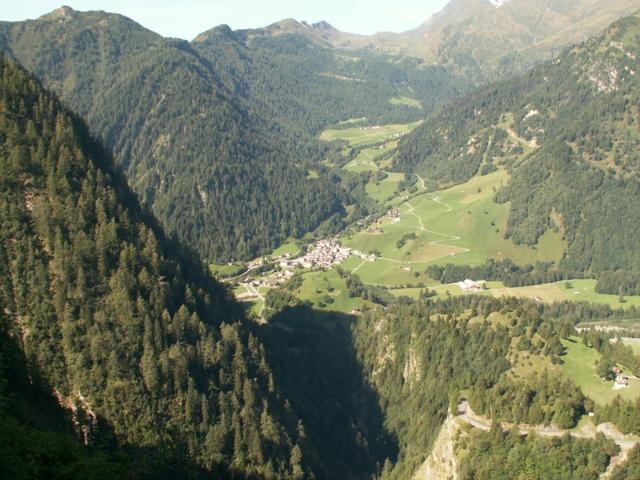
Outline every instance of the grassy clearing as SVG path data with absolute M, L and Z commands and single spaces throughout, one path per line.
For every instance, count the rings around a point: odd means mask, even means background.
M 526 351 L 522 352 L 517 350 L 515 346 L 516 341 L 515 338 L 511 348 L 510 359 L 512 366 L 510 373 L 511 377 L 515 379 L 525 379 L 535 377 L 545 370 L 549 372 L 554 372 L 559 370 L 558 366 L 552 364 L 549 357 L 547 357 L 540 355 L 534 355 Z
M 273 251 L 272 254 L 274 256 L 278 256 L 286 254 L 291 254 L 291 255 L 295 254 L 301 250 L 294 240 L 291 239 Z
M 558 261 L 565 247 L 558 233 L 548 232 L 536 247 L 518 246 L 503 238 L 510 205 L 497 205 L 492 200 L 496 190 L 509 179 L 506 172 L 499 171 L 486 176 L 477 177 L 464 184 L 436 192 L 419 195 L 406 202 L 398 204 L 402 215 L 397 223 L 384 219 L 372 230 L 345 236 L 341 239 L 346 246 L 366 252 L 379 251 L 381 258 L 374 263 L 363 267 L 357 272 L 365 282 L 382 284 L 413 283 L 422 280 L 427 280 L 425 276 L 414 277 L 414 271 L 424 271 L 429 264 L 444 264 L 448 263 L 478 265 L 490 258 L 509 258 L 518 263 L 533 263 L 537 261 Z M 392 174 L 384 181 L 367 186 L 367 193 L 377 200 L 384 201 L 393 195 L 401 178 L 398 174 Z M 415 233 L 417 239 L 406 242 L 401 248 L 397 248 L 396 243 L 409 233 Z M 402 269 L 407 266 L 412 267 L 409 273 Z
M 560 367 L 563 374 L 570 378 L 582 389 L 583 393 L 593 400 L 597 403 L 602 405 L 610 402 L 618 395 L 625 399 L 632 400 L 640 396 L 640 380 L 631 379 L 629 388 L 618 390 L 613 390 L 614 381 L 606 381 L 597 376 L 596 371 L 596 363 L 600 360 L 601 356 L 595 349 L 584 345 L 578 337 L 573 337 L 569 340 L 563 339 L 562 342 L 566 349 L 566 355 L 562 357 L 564 362 Z
M 422 105 L 419 101 L 412 98 L 407 97 L 403 96 L 398 97 L 392 97 L 389 102 L 393 105 L 403 105 L 415 108 L 422 109 Z
M 623 338 L 623 340 L 624 344 L 629 346 L 631 347 L 635 354 L 640 355 L 640 338 Z
M 343 129 L 330 129 L 326 130 L 321 134 L 320 139 L 326 141 L 345 140 L 353 147 L 357 147 L 369 144 L 378 143 L 388 139 L 393 139 L 394 135 L 411 131 L 418 126 L 421 122 L 416 122 L 409 124 L 396 124 L 379 126 L 363 127 L 355 127 Z
M 373 180 L 368 184 L 366 186 L 366 191 L 369 196 L 378 201 L 384 203 L 390 198 L 394 196 L 400 182 L 404 180 L 405 176 L 403 173 L 399 173 L 389 172 L 387 178 L 378 182 Z
M 339 277 L 338 273 L 332 269 L 324 271 L 316 271 L 305 273 L 303 276 L 304 280 L 301 286 L 292 293 L 302 300 L 310 301 L 316 308 L 349 313 L 354 309 L 362 307 L 366 302 L 359 298 L 350 298 L 347 291 L 345 280 Z
M 564 281 L 555 283 L 513 288 L 498 288 L 492 292 L 498 297 L 503 296 L 512 296 L 522 298 L 540 298 L 543 302 L 547 303 L 563 301 L 585 301 L 590 303 L 607 304 L 614 308 L 627 308 L 631 306 L 640 306 L 640 296 L 625 297 L 622 304 L 618 295 L 612 295 L 600 294 L 595 291 L 596 280 L 586 279 L 570 281 L 572 288 L 567 289 Z
M 210 270 L 215 277 L 222 278 L 232 277 L 239 274 L 245 270 L 245 265 L 241 263 L 228 263 L 224 264 L 213 264 L 209 265 Z
M 397 141 L 390 141 L 380 146 L 361 150 L 355 159 L 348 163 L 344 168 L 347 170 L 355 172 L 372 171 L 377 171 L 381 166 L 378 164 L 377 159 L 386 153 L 395 149 L 398 143 Z

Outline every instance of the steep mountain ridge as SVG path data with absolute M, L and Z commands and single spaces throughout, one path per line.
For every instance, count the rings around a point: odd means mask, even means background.
M 458 183 L 501 166 L 511 172 L 511 181 L 495 198 L 500 202 L 511 202 L 511 208 L 506 235 L 518 243 L 535 244 L 547 229 L 561 229 L 570 245 L 562 262 L 566 270 L 593 273 L 611 269 L 640 270 L 640 259 L 630 239 L 637 237 L 640 218 L 636 200 L 640 177 L 636 132 L 638 127 L 637 104 L 640 93 L 638 78 L 640 47 L 640 16 L 636 15 L 619 20 L 601 36 L 575 48 L 521 77 L 484 88 L 431 116 L 410 136 L 401 142 L 396 163 L 400 169 L 420 173 L 437 184 Z
M 205 471 L 225 479 L 255 475 L 268 478 L 299 477 L 303 469 L 300 448 L 295 446 L 297 419 L 277 392 L 260 343 L 248 331 L 241 310 L 224 287 L 216 282 L 202 263 L 179 244 L 167 239 L 151 216 L 142 210 L 101 145 L 91 137 L 84 123 L 66 109 L 19 66 L 0 58 L 0 313 L 2 345 L 18 344 L 24 356 L 24 369 L 33 368 L 32 378 L 42 378 L 45 393 L 54 393 L 61 405 L 71 409 L 75 426 L 85 443 L 100 445 L 114 443 L 118 446 L 175 451 L 178 459 L 188 457 Z M 17 462 L 28 472 L 45 461 L 36 456 L 46 452 L 31 451 L 7 464 Z M 2 378 L 5 374 L 5 353 L 3 349 Z M 34 415 L 34 428 L 43 428 Z

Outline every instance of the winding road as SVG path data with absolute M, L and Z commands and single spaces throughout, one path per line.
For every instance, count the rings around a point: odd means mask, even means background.
M 611 459 L 608 469 L 599 477 L 604 480 L 610 477 L 616 467 L 627 461 L 630 450 L 640 443 L 640 438 L 630 435 L 625 435 L 619 432 L 613 424 L 607 423 L 600 424 L 594 430 L 584 429 L 573 431 L 561 429 L 551 426 L 547 426 L 537 425 L 533 426 L 527 425 L 517 425 L 502 423 L 501 426 L 504 430 L 511 430 L 516 427 L 521 435 L 526 435 L 533 433 L 543 437 L 561 437 L 568 434 L 575 438 L 588 439 L 594 439 L 598 432 L 603 434 L 608 438 L 614 441 L 620 449 L 619 454 Z M 457 417 L 462 422 L 484 431 L 489 431 L 492 427 L 492 421 L 476 414 L 471 408 L 466 400 L 460 402 L 458 406 Z

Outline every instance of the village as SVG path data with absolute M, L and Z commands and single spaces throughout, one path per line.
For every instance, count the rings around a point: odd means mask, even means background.
M 375 255 L 368 255 L 356 250 L 343 246 L 337 238 L 321 239 L 310 245 L 304 255 L 298 256 L 287 253 L 279 256 L 259 258 L 247 265 L 248 270 L 241 276 L 245 276 L 243 284 L 248 284 L 256 288 L 264 287 L 271 288 L 277 288 L 294 276 L 296 270 L 325 269 L 341 263 L 352 255 L 371 261 L 375 261 Z M 261 271 L 261 268 L 268 264 L 272 265 L 267 272 Z M 254 271 L 262 272 L 255 275 L 247 275 Z

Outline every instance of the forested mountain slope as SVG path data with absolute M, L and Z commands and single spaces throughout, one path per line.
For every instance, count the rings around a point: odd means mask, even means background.
M 100 13 L 79 14 L 66 8 L 36 21 L 3 26 L 5 47 L 88 121 L 93 131 L 104 139 L 132 185 L 166 227 L 210 259 L 253 255 L 262 249 L 272 247 L 287 236 L 312 229 L 332 214 L 342 211 L 340 193 L 325 179 L 307 180 L 307 165 L 323 153 L 316 147 L 311 148 L 294 132 L 287 132 L 266 113 L 245 102 L 220 79 L 222 72 L 214 71 L 209 62 L 199 56 L 187 42 L 163 39 L 122 16 Z
M 638 143 L 640 84 L 638 76 L 640 69 L 640 15 L 635 15 L 616 22 L 600 37 L 572 49 L 555 60 L 538 67 L 524 76 L 484 88 L 431 116 L 411 135 L 401 142 L 395 166 L 402 170 L 416 172 L 438 185 L 462 182 L 477 174 L 489 172 L 500 166 L 508 169 L 512 175 L 508 185 L 496 194 L 497 202 L 510 202 L 511 207 L 506 235 L 517 243 L 534 244 L 549 229 L 560 229 L 568 241 L 568 249 L 561 265 L 571 271 L 598 272 L 617 269 L 640 271 L 640 257 L 635 243 L 640 227 L 640 161 Z
M 318 165 L 329 154 L 327 145 L 315 139 L 323 127 L 340 120 L 366 116 L 372 121 L 417 119 L 423 114 L 420 109 L 390 103 L 392 97 L 418 91 L 427 109 L 439 105 L 458 93 L 457 84 L 442 68 L 424 67 L 413 61 L 393 62 L 387 59 L 346 59 L 297 35 L 252 40 L 223 26 L 201 35 L 193 42 L 162 38 L 121 16 L 99 12 L 80 13 L 65 7 L 34 21 L 0 24 L 0 45 L 86 119 L 93 132 L 103 138 L 134 189 L 169 231 L 192 246 L 209 260 L 249 258 L 272 249 L 289 236 L 298 236 L 315 228 L 330 217 L 344 215 L 343 206 L 352 202 L 337 178 Z
M 87 128 L 21 68 L 4 58 L 0 61 L 0 298 L 3 345 L 17 344 L 46 387 L 71 411 L 79 434 L 89 443 L 111 432 L 119 445 L 176 451 L 180 457 L 186 455 L 203 469 L 221 477 L 255 475 L 266 478 L 301 477 L 303 465 L 296 430 L 297 420 L 277 393 L 262 345 L 243 327 L 241 313 L 225 288 L 213 280 L 205 267 L 178 244 L 168 241 L 152 218 L 141 209 L 136 198 L 113 167 L 109 155 L 89 134 Z M 29 456 L 40 452 L 32 451 L 2 464 L 23 461 L 26 469 L 43 461 Z M 15 358 L 3 347 L 2 379 L 8 362 Z

